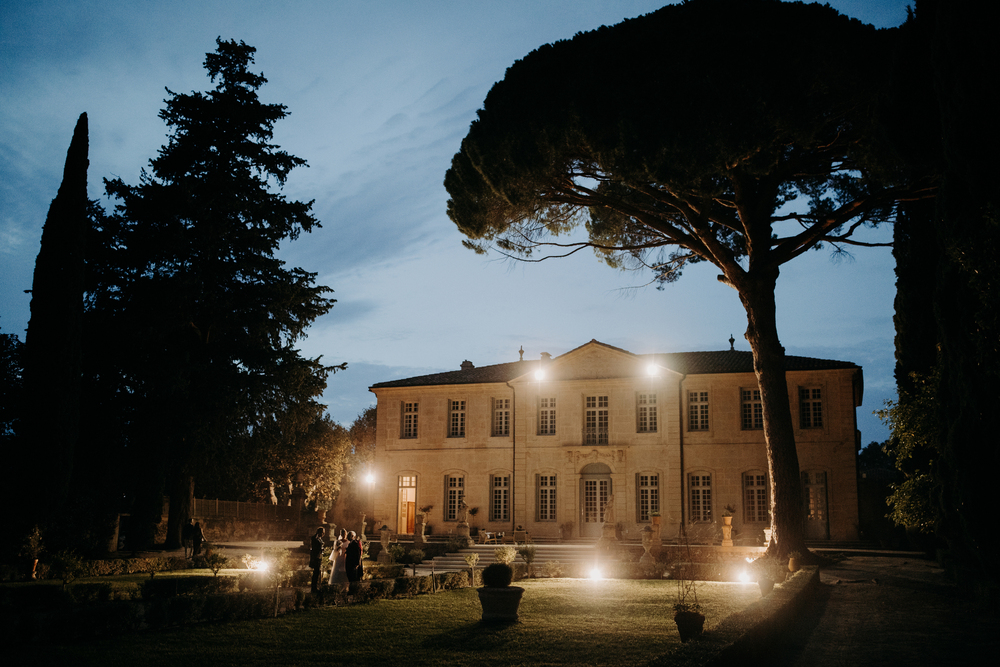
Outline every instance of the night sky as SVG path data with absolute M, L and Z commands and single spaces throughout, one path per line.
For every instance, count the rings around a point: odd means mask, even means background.
M 285 104 L 291 115 L 276 126 L 275 143 L 311 165 L 293 172 L 283 192 L 290 198 L 315 201 L 314 212 L 324 227 L 286 245 L 281 254 L 290 264 L 319 273 L 317 283 L 334 288 L 338 304 L 312 326 L 300 349 L 329 363 L 349 362 L 349 369 L 331 376 L 324 399 L 334 420 L 348 424 L 375 399 L 366 388 L 377 382 L 458 368 L 465 358 L 479 366 L 516 360 L 522 345 L 527 359 L 546 351 L 556 356 L 593 339 L 638 353 L 728 349 L 730 333 L 744 351 L 746 319 L 735 291 L 716 282 L 717 270 L 705 263 L 688 269 L 680 280 L 660 291 L 648 286 L 649 274 L 622 273 L 604 266 L 588 251 L 535 264 L 512 263 L 498 256 L 482 257 L 461 247 L 462 236 L 446 216 L 445 171 L 489 89 L 513 62 L 541 45 L 653 11 L 664 2 L 587 0 L 374 2 L 144 2 L 7 0 L 0 7 L 0 330 L 22 336 L 29 317 L 29 289 L 46 211 L 57 190 L 76 118 L 85 110 L 90 122 L 89 196 L 103 199 L 103 178 L 119 177 L 132 185 L 166 138 L 166 127 L 157 116 L 167 92 L 208 91 L 212 86 L 201 64 L 217 38 L 242 40 L 258 49 L 253 70 L 270 79 L 260 92 L 261 101 Z M 788 354 L 852 361 L 865 367 L 865 399 L 858 413 L 863 443 L 887 438 L 888 430 L 871 413 L 893 396 L 893 261 L 889 248 L 855 249 L 853 259 L 834 261 L 826 250 L 809 253 L 783 266 L 777 293 L 779 334 Z M 906 20 L 906 0 L 830 0 L 835 9 L 878 27 L 894 27 Z M 891 241 L 890 228 L 865 239 Z

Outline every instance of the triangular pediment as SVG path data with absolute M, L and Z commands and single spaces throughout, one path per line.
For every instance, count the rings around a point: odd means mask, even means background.
M 649 374 L 650 359 L 595 340 L 594 340 L 550 360 L 538 362 L 534 369 L 516 378 L 512 383 L 521 383 L 539 381 L 537 374 L 540 370 L 545 381 L 561 381 L 644 377 Z M 655 371 L 656 375 L 677 374 L 662 366 L 656 366 Z

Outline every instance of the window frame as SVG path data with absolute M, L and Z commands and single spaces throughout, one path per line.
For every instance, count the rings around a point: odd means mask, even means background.
M 740 412 L 741 430 L 747 431 L 752 430 L 763 430 L 763 417 L 761 395 L 759 387 L 755 388 L 748 388 L 742 387 L 739 389 L 740 403 Z
M 766 471 L 758 470 L 750 470 L 741 473 L 741 486 L 743 501 L 743 522 L 750 524 L 765 524 L 770 525 L 770 489 L 768 477 Z M 751 480 L 752 484 L 748 485 Z
M 490 483 L 489 521 L 494 522 L 510 522 L 510 473 L 504 474 L 490 474 Z
M 536 473 L 535 478 L 535 489 L 536 501 L 535 520 L 539 522 L 557 522 L 557 509 L 558 505 L 557 498 L 557 474 L 553 473 Z
M 636 473 L 636 522 L 641 523 L 651 523 L 651 517 L 654 512 L 660 512 L 660 477 L 659 473 L 644 471 Z
M 510 437 L 511 405 L 511 398 L 495 397 L 491 399 L 491 437 Z
M 449 407 L 448 428 L 448 438 L 462 438 L 466 437 L 466 424 L 467 420 L 466 403 L 465 399 L 449 399 L 448 403 Z
M 596 394 L 584 397 L 584 445 L 589 446 L 605 446 L 609 444 L 610 422 L 610 407 L 609 395 Z M 590 426 L 592 414 L 594 426 Z
M 637 420 L 636 429 L 637 433 L 658 433 L 658 405 L 656 392 L 636 392 L 636 416 Z
M 713 506 L 713 486 L 712 473 L 707 471 L 695 471 L 688 474 L 687 478 L 688 484 L 688 523 L 711 523 L 714 517 Z
M 556 435 L 557 419 L 557 410 L 556 397 L 552 396 L 538 397 L 538 425 L 537 434 L 540 436 L 549 436 Z
M 708 390 L 688 390 L 688 432 L 705 432 L 710 430 L 710 399 Z
M 799 413 L 799 429 L 824 429 L 824 422 L 823 387 L 815 385 L 803 385 L 798 387 Z
M 400 439 L 415 439 L 419 437 L 419 401 L 401 401 L 401 408 Z
M 465 475 L 461 473 L 449 473 L 444 476 L 444 505 L 443 520 L 453 522 L 457 521 L 458 512 L 461 502 L 465 495 Z M 457 484 L 452 484 L 453 480 Z

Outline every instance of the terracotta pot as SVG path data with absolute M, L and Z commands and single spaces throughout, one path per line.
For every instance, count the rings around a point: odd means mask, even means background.
M 518 611 L 520 602 L 524 592 L 523 588 L 518 586 L 496 587 L 488 587 L 484 587 L 477 589 L 483 612 L 481 621 L 488 622 L 513 622 L 518 620 Z
M 788 568 L 789 572 L 797 572 L 800 568 L 799 564 L 798 559 L 794 558 L 790 558 L 788 564 Z
M 724 525 L 729 526 L 731 526 L 733 517 L 731 516 L 725 516 L 723 517 Z
M 767 596 L 773 589 L 775 582 L 773 579 L 765 578 L 760 578 L 758 582 L 762 597 Z
M 656 525 L 657 526 L 661 525 L 662 516 L 652 516 L 650 517 L 652 525 Z
M 677 625 L 681 641 L 686 642 L 702 633 L 705 620 L 705 616 L 699 612 L 693 611 L 679 611 L 675 613 L 674 621 Z

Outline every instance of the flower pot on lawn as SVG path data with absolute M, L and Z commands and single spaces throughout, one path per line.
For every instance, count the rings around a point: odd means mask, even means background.
M 484 586 L 477 591 L 483 609 L 482 622 L 514 622 L 518 620 L 519 605 L 524 592 L 524 588 L 510 585 L 513 578 L 513 570 L 510 565 L 499 563 L 493 563 L 484 569 L 482 575 Z
M 697 611 L 677 611 L 674 618 L 682 642 L 686 642 L 702 633 L 705 620 L 705 616 Z
M 758 584 L 761 592 L 762 597 L 767 596 L 772 590 L 774 586 L 775 582 L 773 578 L 767 578 L 763 577 L 758 580 Z

